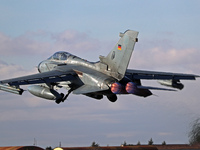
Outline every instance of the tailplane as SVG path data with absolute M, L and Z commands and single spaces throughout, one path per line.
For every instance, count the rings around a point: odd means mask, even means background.
M 137 37 L 139 32 L 130 30 L 128 30 L 123 33 L 120 33 L 120 37 L 121 37 L 118 42 L 112 50 L 106 57 L 102 56 L 99 57 L 101 62 L 107 65 L 107 71 L 110 72 L 110 75 L 119 80 L 121 80 L 124 76 L 130 60 L 134 48 L 135 42 L 139 41 L 138 40 Z

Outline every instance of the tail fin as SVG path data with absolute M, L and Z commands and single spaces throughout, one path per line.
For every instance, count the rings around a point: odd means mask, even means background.
M 102 56 L 99 57 L 101 62 L 107 65 L 107 69 L 110 73 L 110 75 L 119 80 L 121 80 L 124 76 L 130 60 L 134 48 L 135 42 L 139 41 L 138 40 L 137 37 L 139 32 L 130 30 L 128 30 L 123 33 L 120 33 L 120 37 L 121 37 L 118 42 L 112 50 L 106 57 Z

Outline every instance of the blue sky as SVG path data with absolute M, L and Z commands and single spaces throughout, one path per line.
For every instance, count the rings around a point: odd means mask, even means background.
M 97 61 L 100 55 L 107 55 L 119 38 L 118 34 L 128 29 L 139 31 L 139 41 L 136 45 L 128 68 L 200 74 L 199 66 L 200 46 L 199 38 L 200 32 L 200 2 L 196 0 L 181 0 L 171 1 L 167 0 L 139 1 L 130 0 L 118 1 L 114 0 L 106 1 L 95 1 L 91 0 L 81 1 L 38 0 L 32 1 L 18 0 L 1 0 L 0 7 L 0 79 L 4 79 L 38 72 L 36 68 L 40 61 L 44 60 L 57 51 L 64 50 L 91 61 Z M 199 105 L 200 105 L 199 97 L 200 79 L 196 81 L 183 81 L 185 87 L 182 91 L 174 92 L 170 92 L 152 91 L 155 95 L 145 99 L 131 95 L 125 96 L 119 96 L 117 103 L 110 103 L 105 97 L 102 101 L 98 101 L 79 95 L 70 95 L 67 102 L 57 105 L 51 101 L 44 100 L 33 96 L 27 92 L 20 96 L 2 92 L 0 94 L 0 146 L 21 145 L 32 145 L 35 137 L 39 146 L 44 147 L 48 146 L 57 147 L 61 141 L 62 146 L 89 146 L 94 140 L 102 146 L 111 145 L 117 146 L 124 142 L 135 144 L 139 141 L 145 145 L 151 137 L 155 143 L 160 144 L 164 141 L 169 144 L 174 143 L 183 144 L 188 142 L 187 134 L 190 127 L 190 123 L 200 115 Z M 156 82 L 148 81 L 144 81 L 143 85 L 152 85 L 159 86 Z

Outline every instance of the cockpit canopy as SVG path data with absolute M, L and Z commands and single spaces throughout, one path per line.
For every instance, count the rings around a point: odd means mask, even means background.
M 47 59 L 60 60 L 67 60 L 70 55 L 71 57 L 71 54 L 67 52 L 65 52 L 59 51 L 61 52 L 57 52 L 54 54 L 49 58 Z

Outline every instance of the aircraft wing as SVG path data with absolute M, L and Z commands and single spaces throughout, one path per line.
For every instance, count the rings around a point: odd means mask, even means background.
M 197 78 L 195 77 L 200 77 L 200 76 L 192 74 L 184 74 L 178 73 L 162 72 L 151 71 L 135 70 L 127 69 L 126 72 L 126 76 L 131 79 L 147 79 L 152 80 L 150 79 L 159 80 L 178 80 L 176 81 L 181 80 L 194 80 Z
M 62 72 L 57 70 L 53 70 L 53 71 L 46 72 L 34 74 L 32 75 L 24 76 L 16 78 L 5 80 L 0 81 L 0 84 L 6 84 L 6 83 L 10 85 L 11 86 L 15 86 L 31 84 L 47 83 L 51 83 L 63 81 L 69 81 L 74 79 L 76 75 L 75 75 L 74 71 L 72 71 Z

